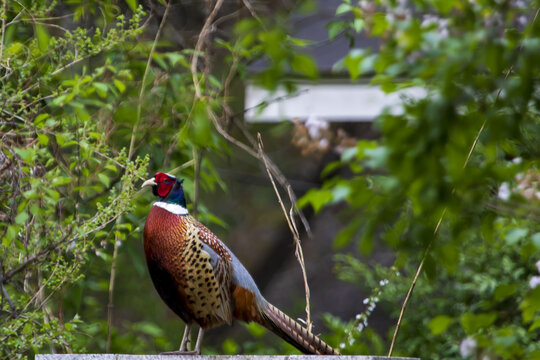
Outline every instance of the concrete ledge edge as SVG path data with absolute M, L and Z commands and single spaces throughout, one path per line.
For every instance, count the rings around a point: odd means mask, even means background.
M 190 355 L 144 355 L 122 354 L 37 354 L 34 360 L 313 360 L 317 356 L 311 355 L 202 355 L 198 356 Z M 420 360 L 419 358 L 401 357 L 374 356 L 366 355 L 333 355 L 323 357 L 335 360 Z

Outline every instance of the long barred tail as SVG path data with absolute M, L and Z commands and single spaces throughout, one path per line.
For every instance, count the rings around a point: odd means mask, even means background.
M 274 306 L 268 303 L 263 312 L 263 325 L 294 346 L 305 354 L 328 355 L 339 355 L 339 352 L 331 347 L 287 315 Z

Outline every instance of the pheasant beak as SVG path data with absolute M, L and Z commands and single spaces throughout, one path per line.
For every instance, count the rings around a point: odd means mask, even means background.
M 158 184 L 156 183 L 154 178 L 151 178 L 147 180 L 142 184 L 141 188 L 143 188 L 147 186 L 153 186 Z

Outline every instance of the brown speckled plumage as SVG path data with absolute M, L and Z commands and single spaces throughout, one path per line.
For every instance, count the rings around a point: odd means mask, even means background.
M 164 209 L 154 206 L 149 214 L 144 231 L 144 245 L 147 262 L 170 274 L 174 283 L 174 287 L 182 302 L 181 310 L 173 309 L 185 322 L 194 321 L 200 326 L 206 329 L 220 325 L 232 323 L 232 316 L 230 295 L 231 291 L 230 260 L 224 249 L 220 251 L 214 235 L 205 227 L 190 216 L 179 216 L 171 213 Z M 210 262 L 210 255 L 202 249 L 204 243 L 211 244 L 221 252 L 225 261 L 220 262 L 220 266 L 214 269 Z M 167 295 L 172 289 L 163 289 L 159 287 L 158 291 L 161 296 L 164 291 Z M 169 302 L 164 299 L 169 306 Z
M 190 326 L 194 323 L 201 327 L 195 353 L 200 353 L 201 331 L 225 324 L 231 325 L 233 318 L 247 322 L 254 321 L 266 327 L 303 352 L 309 354 L 339 354 L 335 350 L 264 299 L 252 278 L 245 268 L 229 249 L 207 228 L 188 214 L 184 207 L 185 203 L 181 181 L 167 174 L 159 173 L 154 178 L 144 183 L 154 185 L 153 192 L 169 202 L 158 202 L 152 208 L 148 216 L 144 230 L 144 248 L 150 275 L 159 295 L 174 312 L 186 322 L 187 328 L 179 353 L 186 353 L 187 349 L 186 345 Z

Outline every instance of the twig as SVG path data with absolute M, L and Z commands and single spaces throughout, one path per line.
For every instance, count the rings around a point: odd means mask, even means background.
M 172 174 L 178 171 L 183 170 L 183 169 L 191 166 L 194 165 L 195 161 L 196 160 L 192 159 L 173 169 L 168 171 L 168 172 Z
M 15 19 L 9 22 L 7 25 L 10 25 L 21 22 L 30 21 L 28 22 L 35 21 L 45 21 L 58 20 L 66 18 L 71 18 L 74 14 L 75 13 L 71 13 L 60 16 L 52 17 L 35 18 L 31 18 Z
M 313 237 L 309 223 L 306 218 L 304 214 L 301 210 L 296 207 L 297 199 L 295 194 L 292 190 L 287 194 L 289 194 L 290 200 L 292 204 L 295 204 L 295 211 L 298 217 L 299 217 L 306 232 L 308 239 L 312 239 Z M 277 166 L 267 156 L 265 160 L 269 163 L 273 174 L 277 180 L 284 189 L 287 189 L 291 187 L 291 185 L 287 179 Z M 254 148 L 257 146 L 255 140 L 246 128 L 239 123 L 235 122 L 235 123 L 240 129 L 244 135 L 251 143 Z
M 264 24 L 256 13 L 249 0 L 242 0 L 242 1 L 244 5 L 248 10 L 253 18 L 254 18 L 262 25 Z
M 425 250 L 422 258 L 406 296 L 401 309 L 393 336 L 392 340 L 388 354 L 388 357 L 391 357 L 395 343 L 406 307 L 414 289 L 428 253 L 434 240 L 435 236 L 434 236 L 429 243 Z M 443 219 L 446 212 L 446 208 L 444 208 L 442 213 L 439 219 L 434 231 L 434 235 L 436 235 L 438 231 Z
M 194 187 L 193 210 L 193 216 L 196 220 L 198 217 L 198 205 L 200 189 L 200 174 L 203 155 L 203 150 L 198 151 L 193 147 L 193 155 L 195 171 L 194 172 Z
M 3 266 L 0 258 L 0 283 L 2 294 L 2 298 L 6 299 L 10 307 L 12 314 L 14 318 L 17 314 L 16 307 L 14 303 L 6 289 L 4 285 Z
M 1 27 L 0 44 L 0 63 L 2 62 L 3 56 L 3 50 L 5 38 L 5 18 L 7 15 L 6 10 L 7 12 L 6 0 L 2 0 L 2 10 L 0 14 Z
M 306 322 L 307 330 L 311 332 L 312 325 L 310 311 L 310 294 L 302 248 L 301 246 L 300 237 L 293 216 L 294 202 L 291 206 L 290 214 L 287 213 L 279 192 L 274 180 L 264 153 L 263 141 L 260 133 L 257 134 L 260 158 L 262 159 L 280 205 L 294 239 L 296 247 L 295 254 L 300 265 L 304 282 L 306 303 Z M 290 185 L 288 189 L 290 192 Z
M 196 99 L 202 98 L 199 81 L 197 78 L 197 67 L 199 55 L 202 51 L 202 48 L 210 27 L 215 17 L 219 11 L 224 1 L 225 0 L 217 0 L 215 5 L 213 9 L 207 18 L 199 35 L 197 41 L 193 55 L 191 65 L 191 70 L 193 81 L 195 87 Z
M 128 155 L 129 160 L 133 154 L 135 141 L 135 135 L 138 129 L 139 124 L 141 116 L 142 100 L 144 94 L 146 78 L 147 78 L 151 63 L 161 32 L 163 28 L 169 11 L 170 5 L 170 1 L 168 1 L 166 5 L 165 11 L 160 23 L 158 30 L 155 37 L 148 57 L 147 62 L 143 76 L 139 93 L 138 100 L 136 116 L 136 121 L 132 131 L 129 150 Z
M 115 278 L 116 268 L 118 249 L 118 245 L 120 241 L 117 235 L 115 235 L 115 239 L 111 269 L 109 285 L 109 294 L 107 310 L 108 311 L 107 322 L 107 333 L 106 352 L 110 354 L 111 340 L 111 334 L 113 315 L 113 311 L 114 305 L 113 298 L 115 282 Z

